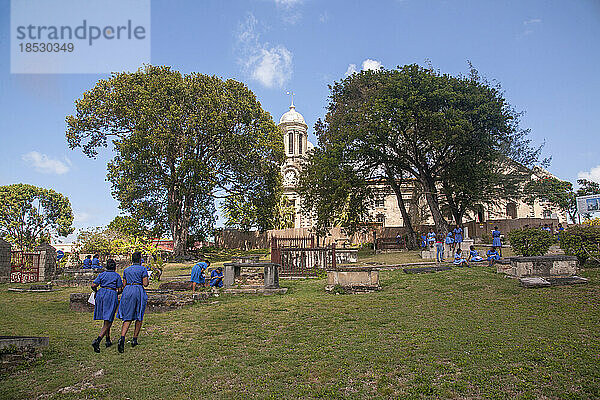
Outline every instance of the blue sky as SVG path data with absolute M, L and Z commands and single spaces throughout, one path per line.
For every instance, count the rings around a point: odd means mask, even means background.
M 169 65 L 185 73 L 194 71 L 239 80 L 246 83 L 277 122 L 289 105 L 287 90 L 294 90 L 297 110 L 304 115 L 313 142 L 312 127 L 317 119 L 323 117 L 328 95 L 328 84 L 343 77 L 349 70 L 382 66 L 389 68 L 410 63 L 424 64 L 427 60 L 442 72 L 454 74 L 467 72 L 467 60 L 471 61 L 481 74 L 502 84 L 507 100 L 518 110 L 525 111 L 521 126 L 531 129 L 531 138 L 537 143 L 546 142 L 545 154 L 554 157 L 549 170 L 560 178 L 574 182 L 580 176 L 600 181 L 599 110 L 600 78 L 597 71 L 600 64 L 600 2 L 596 0 L 560 1 L 427 1 L 416 0 L 362 1 L 270 0 L 225 1 L 156 0 L 151 3 L 151 63 L 158 65 Z M 22 182 L 54 189 L 70 197 L 76 217 L 75 227 L 106 225 L 118 212 L 118 204 L 112 199 L 106 178 L 106 163 L 111 157 L 110 151 L 103 151 L 96 161 L 68 149 L 65 138 L 65 116 L 74 113 L 74 101 L 106 75 L 93 74 L 11 75 L 9 53 L 10 1 L 0 1 L 0 185 Z

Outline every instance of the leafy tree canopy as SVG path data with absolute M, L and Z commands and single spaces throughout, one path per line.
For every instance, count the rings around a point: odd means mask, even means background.
M 385 181 L 394 189 L 404 222 L 409 229 L 409 237 L 415 237 L 400 189 L 408 180 L 416 179 L 421 186 L 438 230 L 442 232 L 448 229 L 447 223 L 441 212 L 441 206 L 447 203 L 459 223 L 467 209 L 477 202 L 492 202 L 500 192 L 506 193 L 509 187 L 518 190 L 518 184 L 525 176 L 519 168 L 506 168 L 507 160 L 528 167 L 538 160 L 540 149 L 531 149 L 526 130 L 519 129 L 519 116 L 505 100 L 499 87 L 490 85 L 472 68 L 469 75 L 456 77 L 416 65 L 407 65 L 394 70 L 366 71 L 352 75 L 331 86 L 330 101 L 324 121 L 318 121 L 315 128 L 322 151 L 331 157 L 330 168 L 345 171 L 344 176 L 357 176 L 363 181 Z M 337 203 L 327 201 L 335 191 L 333 179 L 320 180 L 306 175 L 316 172 L 310 166 L 304 170 L 302 193 L 306 198 L 306 207 L 318 216 L 328 207 L 338 207 Z M 363 207 L 350 207 L 350 212 L 363 212 Z M 368 195 L 367 190 L 356 195 Z M 319 162 L 315 156 L 311 162 Z
M 69 199 L 65 196 L 52 190 L 25 184 L 15 184 L 6 186 L 0 186 L 0 236 L 20 249 L 31 250 L 38 244 L 42 242 L 49 242 L 51 234 L 56 234 L 60 236 L 66 236 L 73 232 L 73 215 Z
M 71 148 L 81 148 L 86 155 L 95 157 L 99 147 L 107 147 L 111 141 L 116 155 L 108 165 L 108 179 L 111 183 L 113 194 L 120 203 L 121 208 L 157 235 L 167 231 L 173 236 L 176 257 L 184 253 L 189 234 L 201 238 L 211 233 L 215 218 L 215 199 L 234 197 L 245 204 L 250 203 L 254 211 L 252 224 L 266 228 L 274 224 L 274 209 L 281 193 L 281 180 L 279 166 L 284 157 L 282 135 L 269 114 L 263 110 L 253 93 L 242 83 L 196 73 L 184 75 L 165 66 L 152 66 L 148 65 L 133 73 L 116 73 L 106 80 L 101 80 L 76 102 L 76 115 L 68 116 L 66 137 Z

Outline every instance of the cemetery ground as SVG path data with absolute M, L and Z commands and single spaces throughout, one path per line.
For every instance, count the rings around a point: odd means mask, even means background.
M 39 360 L 8 374 L 0 372 L 0 398 L 12 399 L 151 398 L 177 399 L 216 398 L 409 398 L 587 399 L 600 398 L 600 269 L 587 269 L 581 275 L 590 279 L 589 284 L 538 289 L 522 289 L 516 280 L 505 278 L 486 265 L 429 274 L 404 274 L 401 269 L 381 272 L 381 292 L 351 295 L 325 294 L 325 279 L 281 280 L 280 285 L 290 289 L 286 295 L 264 296 L 222 296 L 174 311 L 146 314 L 139 346 L 119 354 L 115 346 L 94 354 L 90 344 L 97 334 L 100 322 L 92 322 L 92 315 L 69 310 L 69 294 L 83 289 L 66 288 L 50 293 L 8 293 L 9 284 L 0 285 L 0 335 L 50 336 L 50 345 Z M 391 264 L 419 260 L 414 252 L 362 256 L 361 260 L 384 260 Z M 167 264 L 164 277 L 189 273 L 191 264 Z M 117 319 L 111 336 L 117 340 L 121 324 Z

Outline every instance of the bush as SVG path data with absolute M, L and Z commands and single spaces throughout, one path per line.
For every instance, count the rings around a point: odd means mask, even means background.
M 512 247 L 516 254 L 523 256 L 541 256 L 546 254 L 551 246 L 554 242 L 553 236 L 548 232 L 535 228 L 530 228 L 526 229 L 517 229 L 510 232 L 508 236 Z
M 598 263 L 600 260 L 600 225 L 590 225 L 586 226 L 582 225 L 577 226 L 573 226 L 562 232 L 560 236 L 560 247 L 564 250 L 566 254 L 577 256 L 581 264 L 584 264 L 588 259 L 592 259 Z
M 493 240 L 491 233 L 486 233 L 481 236 L 481 243 L 484 244 L 492 244 L 492 240 Z

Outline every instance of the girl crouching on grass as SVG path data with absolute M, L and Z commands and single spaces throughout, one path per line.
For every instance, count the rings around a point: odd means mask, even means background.
M 108 259 L 106 265 L 106 270 L 98 275 L 91 286 L 91 288 L 95 293 L 94 320 L 103 320 L 104 322 L 99 335 L 91 345 L 96 353 L 100 353 L 100 344 L 103 337 L 106 337 L 105 347 L 109 347 L 113 344 L 110 339 L 110 329 L 113 322 L 118 305 L 118 294 L 122 293 L 123 283 L 121 277 L 116 271 L 116 262 L 112 259 Z

